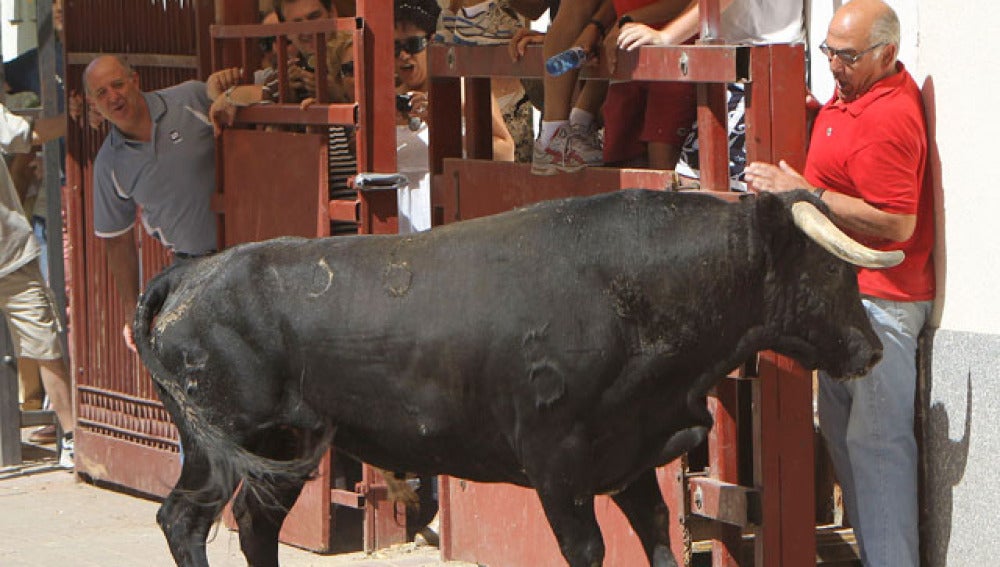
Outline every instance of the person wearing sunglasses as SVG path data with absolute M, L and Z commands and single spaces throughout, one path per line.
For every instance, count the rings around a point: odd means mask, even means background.
M 921 92 L 903 64 L 897 61 L 900 40 L 899 21 L 894 11 L 880 0 L 853 0 L 836 11 L 821 47 L 836 83 L 836 92 L 816 115 L 804 172 L 800 174 L 782 161 L 778 165 L 754 163 L 747 167 L 747 178 L 756 190 L 777 192 L 805 188 L 827 206 L 834 221 L 862 243 L 880 250 L 903 250 L 906 259 L 896 267 L 884 270 L 859 269 L 858 282 L 864 306 L 883 346 L 883 358 L 870 372 L 857 380 L 835 383 L 821 371 L 819 378 L 818 407 L 820 426 L 843 491 L 845 506 L 859 544 L 862 563 L 868 567 L 914 567 L 918 565 L 918 450 L 913 430 L 918 336 L 931 312 L 936 287 L 931 253 L 934 245 L 933 191 L 925 176 L 928 143 Z
M 395 0 L 395 65 L 398 84 L 397 93 L 407 99 L 408 104 L 400 105 L 397 115 L 397 159 L 401 173 L 406 174 L 410 181 L 408 188 L 398 191 L 400 232 L 411 232 L 430 229 L 431 225 L 430 214 L 430 181 L 428 159 L 428 101 L 427 94 L 429 83 L 427 52 L 430 38 L 435 32 L 441 8 L 435 0 Z M 513 161 L 515 144 L 494 97 L 492 106 L 493 159 L 501 161 Z M 420 119 L 418 124 L 415 120 L 411 126 L 411 118 Z

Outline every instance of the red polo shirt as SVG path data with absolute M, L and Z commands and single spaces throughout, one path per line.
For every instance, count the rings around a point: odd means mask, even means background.
M 901 62 L 897 64 L 897 73 L 874 84 L 870 90 L 854 101 L 845 103 L 834 97 L 820 110 L 814 125 L 804 175 L 811 184 L 862 199 L 876 208 L 891 213 L 917 215 L 916 229 L 910 239 L 902 243 L 851 233 L 852 237 L 869 246 L 881 250 L 902 250 L 906 255 L 904 262 L 893 268 L 883 270 L 859 269 L 858 280 L 861 294 L 897 301 L 920 301 L 933 299 L 935 281 L 931 254 L 934 242 L 933 203 L 932 188 L 926 176 L 927 138 L 921 92 Z

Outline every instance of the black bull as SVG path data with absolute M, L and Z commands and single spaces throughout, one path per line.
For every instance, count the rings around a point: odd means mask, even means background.
M 251 566 L 277 565 L 277 530 L 327 443 L 385 469 L 534 487 L 569 565 L 599 566 L 605 551 L 593 507 L 594 494 L 609 493 L 627 516 L 654 566 L 675 565 L 665 527 L 668 510 L 658 492 L 654 470 L 702 442 L 712 424 L 704 398 L 721 377 L 759 350 L 772 349 L 841 377 L 863 373 L 881 357 L 881 347 L 861 307 L 854 267 L 821 248 L 793 223 L 793 202 L 819 203 L 803 191 L 783 197 L 765 195 L 729 203 L 708 196 L 627 190 L 593 197 L 548 202 L 505 214 L 444 226 L 423 234 L 309 239 L 286 238 L 235 247 L 210 257 L 173 266 L 152 281 L 138 306 L 133 330 L 138 350 L 179 430 L 185 454 L 180 480 L 157 514 L 178 565 L 207 566 L 204 545 L 211 524 L 242 479 L 234 505 L 242 546 Z

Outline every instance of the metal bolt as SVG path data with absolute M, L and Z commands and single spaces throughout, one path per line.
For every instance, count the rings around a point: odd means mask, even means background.
M 15 364 L 15 358 L 12 356 L 8 355 L 4 355 L 2 359 L 2 364 L 8 366 L 13 367 Z
M 679 60 L 679 65 L 682 75 L 687 76 L 689 71 L 689 58 L 687 52 L 683 52 Z
M 694 504 L 696 509 L 701 510 L 703 506 L 703 494 L 702 489 L 700 486 L 696 488 L 694 495 Z

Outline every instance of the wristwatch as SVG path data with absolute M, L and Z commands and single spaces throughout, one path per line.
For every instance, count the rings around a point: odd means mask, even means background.
M 627 15 L 623 15 L 618 21 L 618 24 L 617 24 L 619 28 L 623 27 L 625 24 L 630 23 L 634 23 L 635 21 L 630 15 L 626 14 Z
M 815 187 L 811 192 L 817 199 L 822 200 L 822 196 L 826 190 L 825 188 L 821 187 Z

